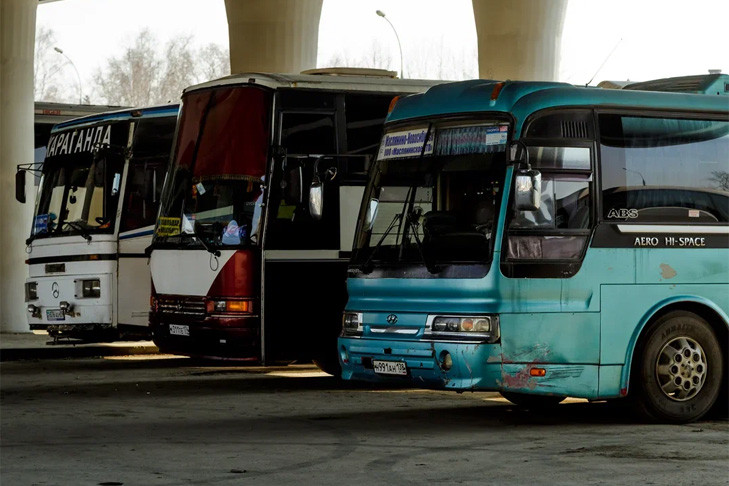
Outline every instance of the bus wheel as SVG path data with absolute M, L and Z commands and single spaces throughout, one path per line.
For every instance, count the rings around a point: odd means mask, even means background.
M 338 357 L 333 358 L 330 356 L 320 356 L 314 359 L 313 358 L 313 363 L 322 371 L 335 377 L 336 378 L 340 378 L 341 374 L 341 366 L 339 362 Z
M 563 396 L 539 395 L 525 394 L 516 392 L 500 391 L 501 395 L 509 401 L 518 406 L 534 410 L 544 409 L 556 406 L 567 398 Z
M 662 316 L 650 327 L 638 356 L 633 376 L 635 388 L 634 402 L 638 412 L 649 419 L 677 423 L 684 423 L 698 420 L 715 404 L 722 381 L 723 361 L 720 346 L 715 334 L 707 322 L 693 313 L 682 311 L 675 311 Z

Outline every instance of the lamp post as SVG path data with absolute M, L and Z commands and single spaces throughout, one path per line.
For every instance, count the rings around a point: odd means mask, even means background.
M 63 50 L 58 47 L 54 47 L 54 50 L 60 54 L 71 64 L 74 69 L 76 73 L 78 82 L 79 98 L 79 104 L 82 104 L 82 85 L 80 76 L 78 71 L 75 65 L 71 59 L 66 55 Z
M 399 37 L 395 28 L 393 24 L 389 20 L 386 16 L 384 12 L 380 10 L 376 10 L 376 14 L 386 20 L 391 27 L 396 37 L 399 49 L 400 55 L 401 66 L 400 73 L 400 77 L 404 79 L 404 69 L 403 56 L 402 49 Z

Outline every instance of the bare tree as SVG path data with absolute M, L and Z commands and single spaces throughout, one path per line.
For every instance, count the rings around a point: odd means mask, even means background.
M 712 175 L 710 179 L 715 182 L 719 190 L 725 191 L 729 192 L 729 172 L 725 171 L 712 171 Z
M 34 99 L 40 101 L 62 101 L 63 96 L 61 92 L 62 84 L 62 73 L 64 61 L 53 49 L 56 43 L 55 35 L 53 30 L 44 26 L 39 26 L 36 33 L 35 43 L 34 64 Z
M 94 80 L 95 87 L 100 97 L 108 103 L 135 106 L 140 106 L 177 101 L 185 87 L 229 73 L 229 53 L 214 44 L 196 50 L 193 45 L 193 36 L 189 35 L 178 36 L 168 41 L 161 53 L 156 48 L 156 40 L 149 30 L 143 30 L 121 57 L 109 59 L 105 68 L 97 71 Z
M 191 49 L 192 35 L 175 37 L 167 43 L 165 49 L 162 74 L 159 83 L 159 101 L 170 102 L 178 100 L 183 89 L 197 82 L 195 52 Z
M 327 62 L 327 67 L 354 67 L 371 68 L 391 70 L 395 70 L 399 72 L 399 62 L 396 66 L 392 58 L 379 41 L 373 41 L 369 50 L 358 57 L 351 57 L 345 51 L 340 51 L 332 55 Z
M 221 48 L 218 44 L 210 43 L 199 50 L 196 63 L 200 80 L 209 80 L 218 78 L 230 74 L 230 58 L 228 50 Z
M 156 100 L 156 93 L 161 62 L 154 49 L 155 41 L 154 37 L 149 30 L 145 29 L 137 37 L 132 46 L 127 48 L 122 56 L 109 59 L 105 70 L 99 69 L 94 77 L 94 83 L 101 96 L 110 104 L 128 105 L 137 106 L 153 104 Z
M 404 63 L 403 70 L 407 78 L 415 78 L 454 80 L 474 78 L 478 76 L 476 46 L 472 46 L 456 52 L 446 49 L 446 44 L 444 38 L 423 43 L 414 48 L 406 49 L 403 58 Z M 380 41 L 376 40 L 372 44 L 368 51 L 359 57 L 353 57 L 342 51 L 337 52 L 328 59 L 327 66 L 367 67 L 400 71 L 400 59 L 394 60 L 389 51 Z

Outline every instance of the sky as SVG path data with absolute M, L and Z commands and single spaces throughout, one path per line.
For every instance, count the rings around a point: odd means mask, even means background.
M 729 74 L 729 52 L 726 48 L 726 23 L 729 18 L 729 0 L 695 0 L 691 2 L 672 0 L 569 0 L 562 39 L 561 58 L 558 80 L 578 84 L 585 84 L 594 76 L 593 85 L 602 80 L 645 80 L 671 76 L 706 73 L 708 69 L 719 69 Z M 396 39 L 389 24 L 374 13 L 378 9 L 383 10 L 397 30 L 402 45 L 406 77 L 411 72 L 426 72 L 431 77 L 440 76 L 447 79 L 477 77 L 476 34 L 471 0 L 324 0 L 320 24 L 318 67 L 323 67 L 336 56 L 354 62 L 370 55 L 375 44 L 382 49 L 390 69 L 399 70 L 399 53 Z M 193 34 L 198 45 L 213 43 L 228 47 L 228 30 L 223 0 L 64 0 L 39 5 L 37 12 L 37 25 L 50 27 L 54 30 L 58 46 L 75 64 L 85 86 L 109 57 L 118 55 L 144 27 L 152 30 L 161 44 L 175 36 Z M 425 69 L 433 52 L 438 52 L 449 62 L 444 73 Z M 67 69 L 66 75 L 75 81 L 75 74 Z

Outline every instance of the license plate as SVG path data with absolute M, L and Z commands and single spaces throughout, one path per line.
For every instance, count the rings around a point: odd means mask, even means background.
M 65 313 L 60 309 L 46 309 L 46 314 L 48 322 L 49 321 L 61 321 L 65 320 Z
M 169 327 L 169 334 L 172 335 L 185 336 L 189 336 L 190 334 L 188 325 L 184 325 L 170 324 Z
M 387 361 L 373 360 L 373 368 L 376 374 L 381 374 L 388 375 L 407 376 L 407 368 L 405 363 L 400 361 Z

